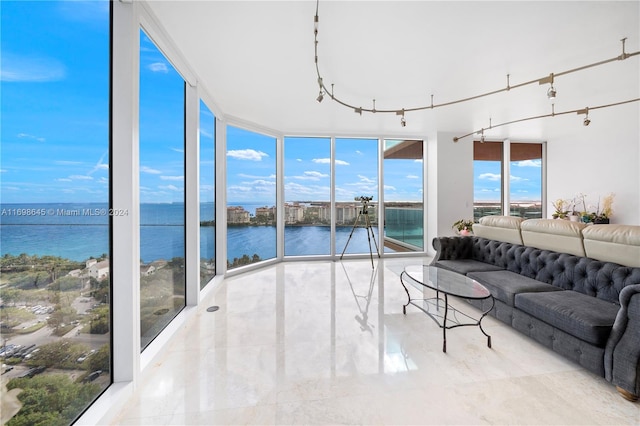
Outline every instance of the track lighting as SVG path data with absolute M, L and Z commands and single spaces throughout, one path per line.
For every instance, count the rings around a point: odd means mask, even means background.
M 554 106 L 552 103 L 552 113 L 528 117 L 505 122 L 491 126 L 491 128 L 499 127 L 527 121 L 575 113 L 580 114 L 585 114 L 587 115 L 583 121 L 583 125 L 588 126 L 591 121 L 588 117 L 588 111 L 590 110 L 608 108 L 627 104 L 635 102 L 640 102 L 640 98 L 636 98 L 609 104 L 600 105 L 578 110 L 571 110 L 559 112 L 555 112 Z M 465 138 L 474 134 L 482 134 L 484 129 L 483 129 L 460 136 L 453 137 L 453 142 L 457 142 L 461 139 Z
M 459 99 L 434 104 L 434 98 L 431 94 L 431 101 L 429 105 L 416 106 L 402 109 L 394 108 L 377 109 L 374 99 L 372 108 L 358 107 L 348 101 L 335 96 L 332 83 L 331 91 L 325 86 L 321 77 L 318 51 L 319 53 L 319 0 L 316 0 L 316 12 L 314 16 L 314 56 L 317 79 L 320 91 L 317 101 L 321 103 L 325 94 L 329 94 L 330 99 L 360 115 L 364 112 L 371 113 L 394 113 L 402 116 L 400 122 L 401 126 L 406 126 L 405 113 L 448 106 L 473 100 L 520 88 L 536 83 L 540 85 L 550 84 L 547 93 L 547 97 L 552 100 L 557 97 L 557 91 L 554 85 L 554 76 L 563 76 L 594 67 L 617 61 L 622 61 L 634 56 L 640 55 L 640 50 L 628 54 L 625 50 L 626 37 L 622 39 L 622 53 L 618 56 L 556 73 L 552 73 L 545 77 L 515 84 L 511 84 L 510 75 L 506 76 L 506 86 L 495 90 Z M 554 116 L 555 112 L 521 119 L 497 125 L 501 126 L 513 123 Z M 639 98 L 591 108 L 604 108 L 631 102 L 639 102 Z M 591 122 L 586 116 L 583 125 L 587 125 Z M 454 138 L 454 141 L 473 134 L 473 132 L 464 136 Z M 566 111 L 559 114 L 564 114 L 576 111 Z
M 402 127 L 406 127 L 405 111 L 404 109 L 400 111 L 398 111 L 397 110 L 396 115 L 401 115 L 401 118 L 400 123 Z
M 588 115 L 589 111 L 589 109 L 587 106 L 585 109 L 581 110 L 578 111 L 577 114 L 585 114 L 585 119 L 584 117 L 583 124 L 584 126 L 588 126 L 590 124 L 591 120 L 590 120 Z
M 554 75 L 552 72 L 549 76 L 541 79 L 538 82 L 540 85 L 548 83 L 550 83 L 550 87 L 547 91 L 547 97 L 552 100 L 556 98 L 557 92 L 553 85 L 554 81 Z

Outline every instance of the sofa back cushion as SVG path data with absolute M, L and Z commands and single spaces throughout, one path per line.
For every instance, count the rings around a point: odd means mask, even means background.
M 581 256 L 547 250 L 481 238 L 473 237 L 472 259 L 499 266 L 515 273 L 567 290 L 572 290 L 613 303 L 619 303 L 619 293 L 625 286 L 640 283 L 640 268 L 634 267 L 629 267 L 610 262 L 605 262 Z
M 587 257 L 604 261 L 613 262 L 627 266 L 640 267 L 640 226 L 626 225 L 594 225 L 586 227 L 583 231 L 583 235 L 585 252 Z
M 579 256 L 585 256 L 582 231 L 587 225 L 581 223 L 558 219 L 528 219 L 521 222 L 521 230 L 523 245 L 563 253 L 567 253 Z
M 520 229 L 520 224 L 524 219 L 519 217 L 511 216 L 485 216 L 480 218 L 478 223 L 473 226 L 474 234 L 479 237 L 516 244 L 523 245 Z

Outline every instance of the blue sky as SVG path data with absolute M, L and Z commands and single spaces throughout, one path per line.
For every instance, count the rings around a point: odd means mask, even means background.
M 108 122 L 109 48 L 108 5 L 106 1 L 94 2 L 21 2 L 1 1 L 1 62 L 1 156 L 0 160 L 1 198 L 3 203 L 40 202 L 108 202 Z
M 108 202 L 108 149 L 109 38 L 108 1 L 57 2 L 53 1 L 21 2 L 1 1 L 1 147 L 0 156 L 1 199 L 3 203 L 56 202 Z M 140 31 L 140 197 L 142 202 L 182 202 L 184 198 L 184 140 L 183 135 L 184 81 L 149 38 Z M 275 204 L 276 145 L 275 138 L 227 126 L 228 202 Z M 285 201 L 312 200 L 328 201 L 330 196 L 330 142 L 328 138 L 285 138 Z M 377 169 L 378 154 L 377 139 L 336 139 L 336 200 L 351 201 L 355 196 L 373 195 L 376 201 L 380 178 Z M 384 192 L 386 201 L 419 201 L 422 196 L 422 162 L 414 160 L 384 160 Z M 201 101 L 201 130 L 200 194 L 203 201 L 213 201 L 214 175 L 214 116 Z M 540 161 L 513 163 L 511 170 L 512 200 L 540 198 Z M 499 200 L 500 170 L 488 161 L 474 164 L 475 196 L 477 200 Z
M 541 193 L 541 160 L 525 160 L 511 163 L 510 187 L 511 191 L 511 201 L 528 201 L 535 200 L 540 201 Z M 500 201 L 501 185 L 501 177 L 500 162 L 494 161 L 474 161 L 474 199 L 477 201 Z

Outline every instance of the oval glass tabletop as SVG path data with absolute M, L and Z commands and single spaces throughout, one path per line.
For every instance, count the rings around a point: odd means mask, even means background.
M 432 266 L 424 265 L 408 265 L 404 270 L 407 276 L 417 284 L 454 296 L 470 299 L 484 299 L 490 297 L 490 291 L 481 284 L 474 280 L 463 275 L 444 269 Z

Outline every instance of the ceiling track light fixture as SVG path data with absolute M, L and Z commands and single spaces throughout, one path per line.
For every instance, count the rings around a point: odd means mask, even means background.
M 612 107 L 635 102 L 639 102 L 640 98 L 636 98 L 628 100 L 610 104 L 596 106 L 594 107 L 587 107 L 583 109 L 575 110 L 571 110 L 560 112 L 555 112 L 554 104 L 551 105 L 552 109 L 551 113 L 524 118 L 498 124 L 492 126 L 490 121 L 490 128 L 495 127 L 499 127 L 516 123 L 538 119 L 546 118 L 555 116 L 575 113 L 580 114 L 587 114 L 582 124 L 587 127 L 591 121 L 588 117 L 588 112 L 592 110 Z M 457 142 L 461 139 L 465 138 L 474 134 L 480 134 L 484 135 L 484 131 L 486 128 L 481 129 L 458 137 L 453 137 L 453 142 Z
M 319 19 L 319 0 L 316 1 L 316 12 L 314 18 L 314 54 L 316 71 L 320 94 L 317 99 L 320 103 L 326 94 L 335 102 L 351 110 L 360 115 L 364 112 L 373 113 L 392 113 L 398 115 L 402 115 L 401 125 L 406 125 L 406 121 L 403 113 L 439 108 L 469 101 L 492 95 L 533 84 L 538 83 L 539 85 L 551 83 L 551 87 L 547 90 L 547 96 L 552 100 L 557 93 L 553 85 L 554 78 L 608 63 L 627 59 L 633 56 L 640 55 L 640 51 L 626 54 L 625 47 L 626 38 L 621 39 L 622 45 L 622 53 L 615 57 L 569 70 L 557 73 L 552 73 L 548 76 L 513 85 L 510 82 L 510 75 L 507 73 L 507 83 L 506 87 L 492 91 L 469 97 L 437 104 L 433 103 L 434 94 L 431 94 L 431 103 L 428 105 L 406 108 L 375 109 L 375 99 L 373 108 L 365 108 L 356 106 L 335 96 L 333 92 L 333 86 L 330 94 L 323 82 L 319 67 L 318 49 Z
M 590 126 L 588 125 L 592 122 L 591 121 L 589 118 L 589 107 L 584 108 L 586 109 L 579 110 L 578 109 L 577 114 L 585 114 L 585 117 L 583 121 L 583 125 L 586 126 Z
M 554 75 L 552 72 L 549 76 L 539 80 L 539 84 L 541 85 L 543 84 L 550 83 L 550 87 L 547 91 L 547 97 L 552 100 L 556 98 L 557 91 L 556 90 L 553 85 L 554 79 Z

